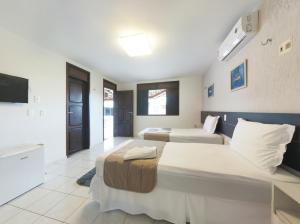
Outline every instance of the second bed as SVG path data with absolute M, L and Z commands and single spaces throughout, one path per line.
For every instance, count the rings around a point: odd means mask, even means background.
M 223 136 L 218 134 L 211 134 L 207 133 L 204 129 L 198 128 L 183 129 L 167 128 L 147 128 L 143 130 L 138 134 L 141 139 L 150 140 L 154 140 L 170 142 L 190 142 L 197 143 L 218 144 L 223 144 Z

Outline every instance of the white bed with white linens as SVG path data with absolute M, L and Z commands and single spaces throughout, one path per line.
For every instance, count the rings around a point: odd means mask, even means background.
M 103 178 L 103 166 L 105 159 L 111 152 L 107 152 L 96 159 L 96 166 L 97 172 L 91 183 L 91 188 L 93 199 L 99 202 L 101 211 L 107 211 L 119 209 L 131 214 L 146 214 L 155 219 L 163 219 L 176 224 L 184 224 L 188 221 L 192 224 L 233 224 L 237 223 L 250 224 L 266 224 L 271 222 L 271 191 L 272 181 L 300 182 L 299 178 L 284 170 L 277 167 L 284 154 L 283 146 L 290 142 L 294 131 L 293 126 L 267 126 L 239 120 L 232 141 L 232 145 L 224 145 L 189 143 L 177 143 L 169 142 L 165 146 L 157 168 L 157 185 L 151 193 L 138 193 L 115 189 L 105 185 Z M 112 151 L 116 150 L 133 140 L 129 140 Z M 260 153 L 252 153 L 258 148 Z M 251 146 L 247 141 L 254 142 Z M 258 138 L 257 143 L 252 138 Z M 249 148 L 254 149 L 248 152 Z
M 222 135 L 215 133 L 216 128 L 220 117 L 218 116 L 215 117 L 211 116 L 207 116 L 207 117 L 204 123 L 203 128 L 146 128 L 139 132 L 138 136 L 143 139 L 146 133 L 165 134 L 167 133 L 169 136 L 169 141 L 172 142 L 182 142 L 197 143 L 218 144 L 222 144 L 224 143 L 224 139 Z
M 159 128 L 146 128 L 139 133 L 138 136 L 143 139 L 145 133 L 163 133 L 167 132 L 169 134 L 170 142 L 184 142 L 193 143 L 191 142 L 197 143 L 218 144 L 223 144 L 224 141 L 223 136 L 215 133 L 210 134 L 203 129 L 201 128 L 192 128 L 188 129 L 180 128 L 170 128 L 169 131 Z

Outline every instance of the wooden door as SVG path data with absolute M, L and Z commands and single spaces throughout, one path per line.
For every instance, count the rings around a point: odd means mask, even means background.
M 69 73 L 67 77 L 67 155 L 69 155 L 84 149 L 89 149 L 89 99 L 88 101 L 89 95 L 89 84 L 87 80 L 83 80 L 78 76 L 72 75 L 72 69 L 76 69 L 77 67 L 70 65 L 68 66 L 72 66 L 71 69 L 68 69 Z M 78 68 L 76 72 L 78 73 L 83 72 Z
M 117 91 L 115 95 L 116 96 L 115 101 L 116 106 L 115 111 L 115 136 L 126 137 L 133 137 L 133 91 L 129 90 L 131 91 Z

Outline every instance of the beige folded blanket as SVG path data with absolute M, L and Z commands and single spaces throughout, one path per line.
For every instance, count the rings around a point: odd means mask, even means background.
M 160 141 L 169 142 L 170 140 L 169 133 L 167 132 L 155 132 L 157 133 L 151 132 L 148 132 L 144 133 L 144 140 L 149 140 Z
M 142 193 L 147 193 L 151 192 L 154 188 L 156 184 L 157 180 L 157 165 L 160 157 L 162 153 L 164 147 L 166 143 L 158 141 L 134 140 L 111 154 L 105 158 L 103 175 L 104 181 L 106 185 L 113 188 Z M 157 156 L 152 159 L 146 159 L 124 160 L 124 155 L 130 150 L 136 147 L 156 147 L 157 151 Z

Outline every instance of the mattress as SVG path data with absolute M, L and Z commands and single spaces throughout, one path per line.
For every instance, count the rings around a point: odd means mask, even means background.
M 139 137 L 143 138 L 144 133 L 160 133 L 164 134 L 168 133 L 170 138 L 170 142 L 190 142 L 199 143 L 218 144 L 223 144 L 223 138 L 221 135 L 217 134 L 209 134 L 202 129 L 198 128 L 184 129 L 179 129 L 171 128 L 173 129 L 153 128 L 147 128 L 143 130 L 139 133 Z
M 225 145 L 202 144 L 196 143 L 175 143 L 171 142 L 166 144 L 161 158 L 158 164 L 158 179 L 157 184 L 153 192 L 146 194 L 124 191 L 110 188 L 105 185 L 103 181 L 103 163 L 105 158 L 110 152 L 104 154 L 97 158 L 96 162 L 97 172 L 92 182 L 91 189 L 93 193 L 93 198 L 99 202 L 103 211 L 107 211 L 115 209 L 120 209 L 132 214 L 140 214 L 145 213 L 156 219 L 163 219 L 175 223 L 184 223 L 188 220 L 192 223 L 235 223 L 243 221 L 243 223 L 268 223 L 270 217 L 271 191 L 271 185 L 274 180 L 278 181 L 299 182 L 299 179 L 286 171 L 279 168 L 277 174 L 271 175 L 261 171 L 235 152 Z M 227 210 L 233 212 L 237 212 L 237 215 L 229 218 L 225 211 Z M 243 220 L 245 216 L 253 217 L 247 221 Z M 217 211 L 220 215 L 217 217 L 214 215 Z

